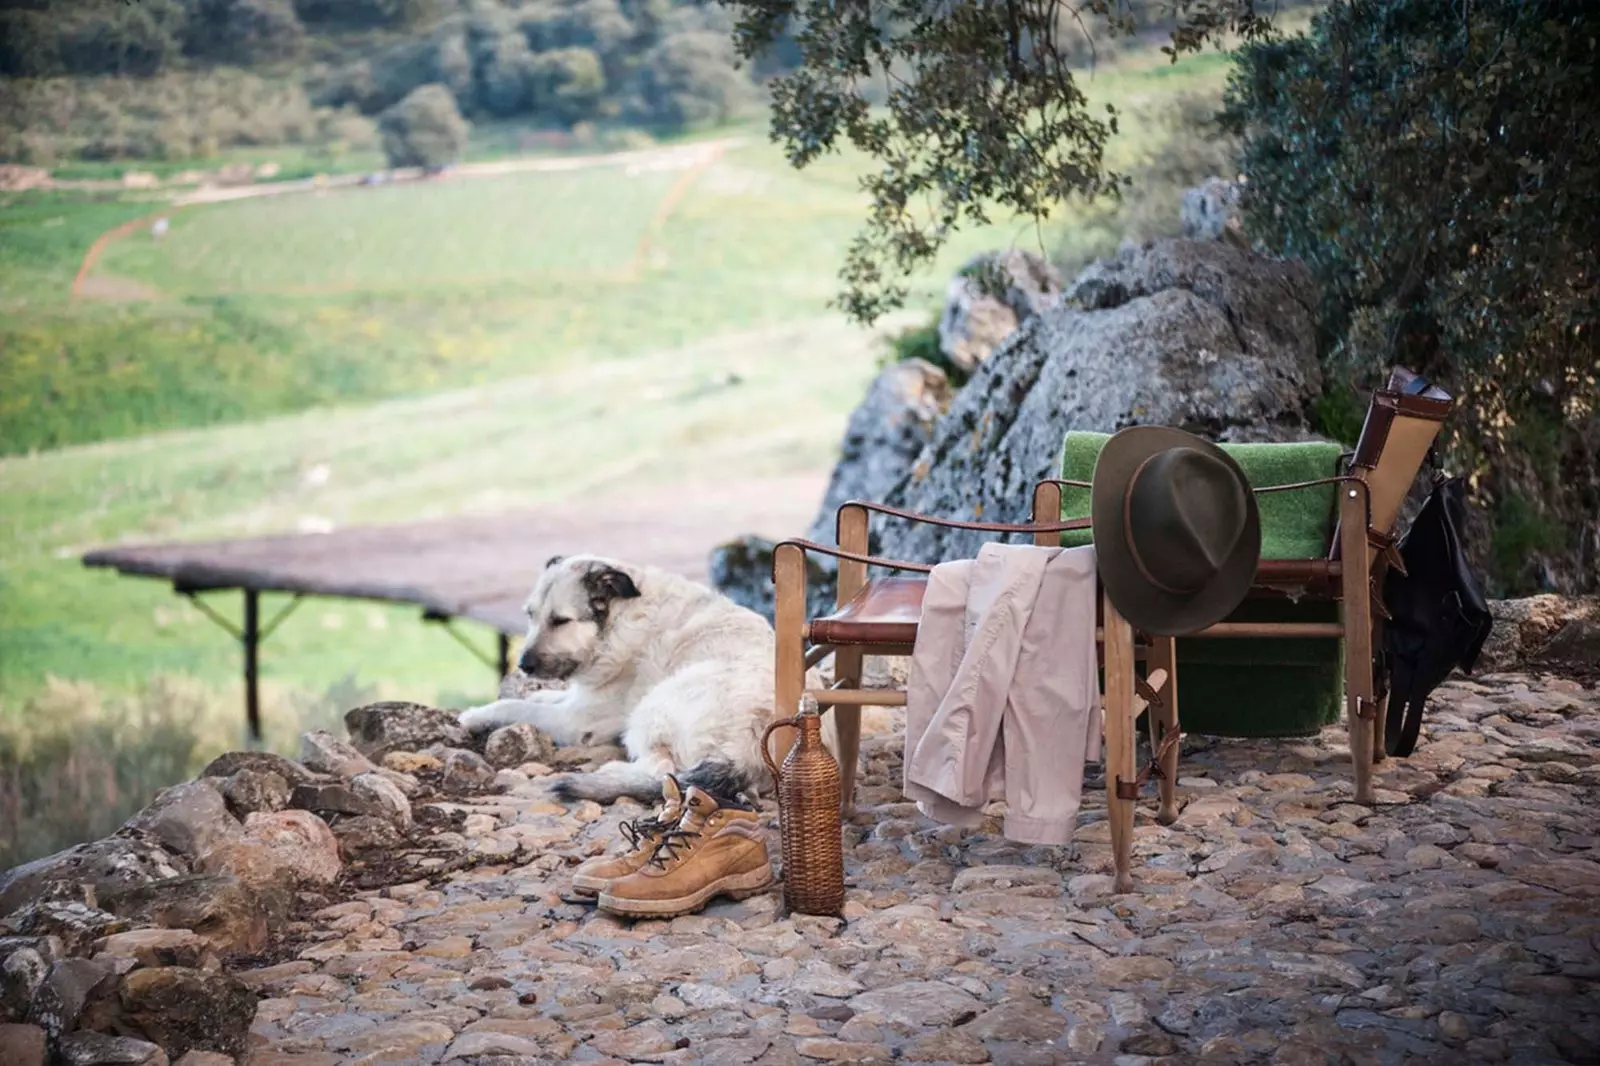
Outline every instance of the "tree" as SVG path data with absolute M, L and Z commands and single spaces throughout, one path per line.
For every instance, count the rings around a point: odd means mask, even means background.
M 605 78 L 600 60 L 593 51 L 582 47 L 568 47 L 540 53 L 532 57 L 528 70 L 528 97 L 535 112 L 564 124 L 571 125 L 593 116 L 605 91 Z
M 1592 94 L 1600 79 L 1600 8 L 1588 0 L 1475 0 L 1442 17 L 1437 0 L 1336 0 L 1304 36 L 1245 47 L 1228 90 L 1224 122 L 1243 138 L 1246 231 L 1273 251 L 1303 259 L 1320 279 L 1330 380 L 1372 385 L 1392 363 L 1404 364 L 1445 385 L 1465 401 L 1446 427 L 1453 466 L 1473 472 L 1476 495 L 1495 518 L 1495 577 L 1502 590 L 1562 583 L 1557 556 L 1577 561 L 1578 583 L 1594 587 L 1600 568 L 1600 172 L 1600 118 Z
M 195 56 L 243 64 L 292 56 L 299 48 L 305 35 L 291 0 L 198 0 L 192 3 L 188 27 L 187 52 Z
M 379 126 L 384 152 L 392 166 L 442 167 L 458 159 L 467 142 L 469 126 L 459 113 L 454 96 L 445 86 L 434 83 L 418 87 L 380 116 Z
M 725 37 L 708 31 L 690 31 L 668 36 L 646 54 L 636 76 L 630 110 L 636 120 L 652 125 L 679 127 L 726 120 L 748 93 L 749 83 L 735 68 L 732 52 Z
M 902 302 L 907 292 L 900 278 L 934 257 L 952 230 L 964 223 L 983 224 L 992 205 L 1041 221 L 1068 198 L 1115 192 L 1120 178 L 1105 167 L 1104 148 L 1116 129 L 1116 112 L 1093 113 L 1072 71 L 1073 58 L 1084 50 L 1079 25 L 1110 35 L 1131 32 L 1150 22 L 1153 4 L 1137 0 L 872 0 L 843 4 L 831 0 L 721 0 L 737 17 L 734 39 L 739 56 L 754 61 L 787 34 L 800 58 L 799 67 L 774 79 L 772 131 L 794 166 L 803 167 L 846 140 L 878 163 L 862 184 L 872 200 L 867 225 L 846 254 L 842 306 L 853 318 L 869 322 Z M 1268 34 L 1271 24 L 1256 14 L 1255 0 L 1174 0 L 1172 54 L 1195 50 L 1227 31 L 1249 39 Z M 874 83 L 888 83 L 887 106 L 875 115 L 869 106 Z

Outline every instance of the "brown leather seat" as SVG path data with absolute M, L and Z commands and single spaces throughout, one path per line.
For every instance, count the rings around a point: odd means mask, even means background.
M 915 642 L 927 580 L 923 577 L 877 577 L 869 580 L 855 596 L 832 614 L 813 620 L 810 624 L 810 639 L 814 644 L 853 645 L 911 645 Z

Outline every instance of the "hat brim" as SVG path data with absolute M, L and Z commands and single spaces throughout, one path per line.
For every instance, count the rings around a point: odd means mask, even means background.
M 1238 462 L 1213 443 L 1174 427 L 1136 426 L 1117 432 L 1105 443 L 1097 459 L 1091 481 L 1091 527 L 1101 581 L 1113 605 L 1136 628 L 1154 636 L 1179 636 L 1194 633 L 1228 617 L 1246 598 L 1258 568 L 1261 541 L 1260 516 L 1255 496 Z M 1214 577 L 1195 593 L 1182 595 L 1165 592 L 1143 576 L 1129 546 L 1125 528 L 1124 495 L 1136 471 L 1150 457 L 1175 446 L 1201 450 L 1225 463 L 1245 488 L 1246 522 L 1237 543 Z

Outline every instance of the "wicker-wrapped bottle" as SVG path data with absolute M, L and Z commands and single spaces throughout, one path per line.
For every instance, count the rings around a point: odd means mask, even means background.
M 762 740 L 762 753 L 773 776 L 780 812 L 781 846 L 785 902 L 791 911 L 814 915 L 838 916 L 843 908 L 844 886 L 841 828 L 841 778 L 838 763 L 822 742 L 821 719 L 815 699 L 808 695 L 802 698 L 798 716 L 772 723 Z M 786 726 L 797 728 L 799 736 L 780 768 L 774 764 L 766 744 L 773 731 Z

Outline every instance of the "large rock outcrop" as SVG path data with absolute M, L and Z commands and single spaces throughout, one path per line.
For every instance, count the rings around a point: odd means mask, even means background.
M 1063 281 L 1054 267 L 1040 256 L 1017 248 L 978 255 L 961 268 L 947 286 L 945 303 L 937 328 L 941 354 L 961 381 L 970 376 L 1021 324 L 1059 301 Z

